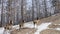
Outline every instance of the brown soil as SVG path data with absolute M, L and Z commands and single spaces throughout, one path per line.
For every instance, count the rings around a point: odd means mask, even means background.
M 13 34 L 28 34 L 26 33 L 31 34 L 32 34 L 37 30 L 35 29 L 23 28 L 25 29 L 15 30 L 10 33 Z
M 48 29 L 44 30 L 41 32 L 39 33 L 42 34 L 60 34 L 60 31 Z

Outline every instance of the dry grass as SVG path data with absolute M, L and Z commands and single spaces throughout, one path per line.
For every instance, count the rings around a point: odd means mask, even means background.
M 60 24 L 60 19 L 53 21 L 53 24 Z
M 56 30 L 55 30 L 48 29 L 44 30 L 41 32 L 39 33 L 42 34 L 60 34 L 60 31 Z
M 60 28 L 60 25 L 50 24 L 52 25 L 47 26 L 50 28 Z
M 50 24 L 49 27 L 50 28 L 55 28 L 60 27 L 60 25 L 54 25 L 56 24 L 60 24 L 60 14 L 55 15 L 57 16 L 51 16 L 47 18 L 44 18 L 39 20 L 35 20 L 36 24 L 39 25 L 42 23 L 48 22 L 52 22 L 51 26 Z M 25 28 L 26 29 L 15 30 L 10 33 L 13 34 L 28 34 L 26 33 L 30 34 L 33 34 L 36 30 L 37 29 L 33 29 Z M 48 29 L 44 30 L 40 33 L 43 34 L 60 34 L 60 31 Z
M 60 14 L 56 14 L 55 16 L 51 16 L 46 18 L 41 19 L 41 22 L 52 22 L 56 20 L 60 19 Z
M 52 16 L 45 18 L 38 20 L 34 20 L 38 26 L 39 25 L 42 23 L 44 23 L 49 22 L 47 23 L 52 22 L 54 24 L 60 24 L 60 14 L 56 14 L 55 16 Z
M 30 34 L 33 34 L 36 30 L 37 29 L 33 29 L 25 28 L 26 29 L 15 30 L 10 33 L 13 34 L 28 34 L 26 33 Z

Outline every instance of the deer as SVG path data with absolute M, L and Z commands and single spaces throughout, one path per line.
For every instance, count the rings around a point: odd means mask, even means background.
M 13 28 L 12 27 L 13 24 L 11 19 L 9 22 L 10 23 L 8 23 L 4 26 L 4 30 L 5 29 L 9 30 Z

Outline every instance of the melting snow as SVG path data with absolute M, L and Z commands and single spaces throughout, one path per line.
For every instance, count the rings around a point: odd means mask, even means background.
M 19 29 L 19 25 L 15 25 L 11 27 L 14 29 Z
M 57 28 L 55 29 L 60 31 L 60 28 Z
M 25 23 L 24 22 L 23 27 L 32 28 L 36 27 L 35 28 L 38 26 L 36 24 L 35 27 L 32 21 L 30 22 Z M 15 25 L 11 28 L 19 29 L 19 25 Z
M 38 26 L 36 25 L 34 26 L 33 22 L 29 22 L 31 23 L 24 23 L 24 27 L 33 28 L 35 27 L 37 30 L 34 34 L 38 34 L 43 30 L 49 28 L 47 26 L 51 24 L 52 23 L 42 23 L 42 24 Z M 4 28 L 0 28 L 0 34 L 3 34 L 4 30 Z M 19 27 L 19 25 L 16 25 L 11 27 L 18 29 Z M 10 31 L 8 29 L 7 32 L 6 30 L 4 34 L 7 33 L 5 34 L 10 34 Z
M 24 27 L 33 28 L 35 27 L 33 23 L 34 22 L 28 22 L 30 23 L 26 23 L 25 22 Z
M 48 29 L 48 27 L 52 22 L 47 23 L 43 23 L 37 26 L 37 25 L 34 26 L 33 22 L 28 22 L 30 23 L 24 23 L 24 26 L 22 27 L 34 28 L 34 27 L 38 30 L 33 34 L 40 34 L 41 31 L 47 29 Z M 3 34 L 4 30 L 4 28 L 2 26 L 0 29 L 0 34 Z M 12 28 L 19 29 L 19 25 L 15 25 L 13 26 L 12 27 Z M 4 34 L 7 33 L 5 34 L 10 34 L 10 31 L 8 30 L 6 30 Z M 56 28 L 56 30 L 60 30 L 60 28 Z M 27 34 L 28 34 L 28 33 L 27 32 Z
M 3 34 L 10 34 L 11 31 L 10 30 L 7 30 L 3 31 Z
M 47 26 L 51 24 L 51 22 L 49 23 L 42 23 L 41 25 L 37 26 L 37 31 L 33 34 L 40 34 L 41 31 L 47 29 L 49 27 Z
M 2 26 L 0 29 L 0 34 L 3 34 L 4 28 Z

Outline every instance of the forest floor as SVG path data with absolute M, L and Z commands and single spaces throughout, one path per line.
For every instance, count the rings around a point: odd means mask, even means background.
M 45 18 L 39 20 L 39 23 L 36 23 L 34 27 L 34 25 L 32 21 L 30 22 L 24 23 L 24 27 L 23 25 L 24 28 L 21 28 L 19 31 L 18 28 L 19 28 L 18 25 L 14 27 L 17 29 L 10 31 L 6 32 L 5 30 L 6 33 L 4 33 L 5 34 L 60 34 L 60 14 L 56 14 L 49 17 Z M 1 29 L 0 27 L 0 34 L 3 34 L 3 30 L 4 30 L 3 26 Z

